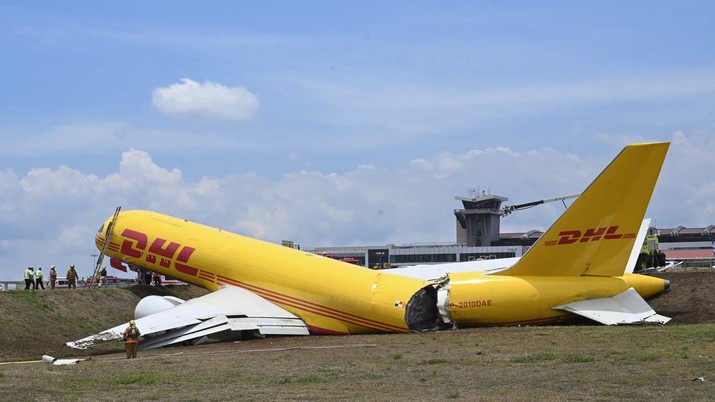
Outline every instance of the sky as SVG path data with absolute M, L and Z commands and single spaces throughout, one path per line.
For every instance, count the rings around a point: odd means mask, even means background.
M 0 280 L 21 280 L 24 267 L 57 265 L 61 275 L 74 263 L 82 277 L 92 274 L 95 253 L 94 234 L 116 208 L 153 210 L 273 242 L 292 240 L 303 247 L 455 242 L 455 196 L 470 196 L 475 189 L 509 197 L 509 205 L 581 192 L 627 143 L 669 140 L 671 146 L 647 213 L 657 227 L 703 227 L 715 223 L 715 3 L 708 1 L 447 1 L 266 1 L 101 1 L 9 1 L 0 2 Z M 563 211 L 563 205 L 556 202 L 510 215 L 502 220 L 502 231 L 546 230 Z

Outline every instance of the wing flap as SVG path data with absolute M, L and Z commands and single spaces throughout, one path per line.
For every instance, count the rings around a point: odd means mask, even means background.
M 668 322 L 670 318 L 657 314 L 637 292 L 632 288 L 629 289 L 615 296 L 611 297 L 574 302 L 552 308 L 552 309 L 570 312 L 593 320 L 606 325 L 631 324 L 656 323 L 663 324 Z
M 258 318 L 254 317 L 230 317 L 222 316 L 220 317 L 215 317 L 198 325 L 179 329 L 146 339 L 140 345 L 142 349 L 151 349 L 184 342 L 199 341 L 203 338 L 208 336 L 225 332 L 257 331 L 261 335 L 266 336 L 271 335 L 278 336 L 301 335 L 309 335 L 308 329 L 300 319 L 284 319 L 286 318 L 277 319 L 269 317 Z
M 227 323 L 228 319 L 224 316 L 218 316 L 202 322 L 200 324 L 182 327 L 145 337 L 140 344 L 140 349 L 151 349 L 189 341 L 197 340 L 203 337 L 229 330 Z M 138 321 L 137 326 L 141 328 Z
M 262 335 L 308 335 L 309 331 L 306 325 L 301 319 L 284 309 L 245 289 L 229 286 L 217 291 L 141 318 L 135 320 L 145 340 L 139 345 L 144 350 L 197 339 L 226 331 L 256 331 Z M 117 341 L 122 339 L 122 333 L 128 322 L 76 341 L 68 342 L 67 346 L 79 349 L 84 349 L 100 342 Z
M 258 330 L 261 335 L 308 335 L 307 328 L 301 319 L 293 319 L 266 317 L 233 317 L 228 319 L 228 325 L 232 331 L 249 330 Z

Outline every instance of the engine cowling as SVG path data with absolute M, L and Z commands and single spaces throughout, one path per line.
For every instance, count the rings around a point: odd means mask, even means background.
M 169 309 L 185 302 L 184 300 L 173 296 L 164 296 L 150 295 L 142 298 L 136 306 L 134 314 L 135 319 L 139 319 L 155 313 Z

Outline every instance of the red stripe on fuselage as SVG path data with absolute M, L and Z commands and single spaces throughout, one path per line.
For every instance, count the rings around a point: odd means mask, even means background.
M 105 241 L 105 239 L 99 236 L 101 235 L 97 234 L 95 237 L 95 243 L 100 250 L 104 247 Z M 119 245 L 115 243 L 110 242 L 107 246 L 107 249 L 111 251 L 118 252 L 119 250 Z
M 308 326 L 309 330 L 311 334 L 320 335 L 349 335 L 349 334 L 332 330 L 327 329 L 320 327 L 309 325 Z
M 252 285 L 219 275 L 218 278 L 219 283 L 225 283 L 240 287 L 254 292 L 271 301 L 301 309 L 315 314 L 345 322 L 373 329 L 389 332 L 406 332 L 407 329 L 352 314 L 324 306 L 308 301 L 260 287 Z

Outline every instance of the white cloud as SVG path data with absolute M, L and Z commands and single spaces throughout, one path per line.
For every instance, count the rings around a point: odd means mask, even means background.
M 152 94 L 152 104 L 163 113 L 186 116 L 197 116 L 203 118 L 242 121 L 251 120 L 259 107 L 259 102 L 257 97 L 244 87 L 229 87 L 210 81 L 206 81 L 202 84 L 187 78 L 183 78 L 180 83 L 176 83 L 169 86 L 156 88 Z
M 182 175 L 180 169 L 173 169 L 170 171 L 156 165 L 148 153 L 140 150 L 131 149 L 123 153 L 120 165 L 120 174 L 123 178 L 133 180 L 143 180 L 150 182 L 159 183 L 163 185 L 176 183 L 182 181 Z
M 5 217 L 10 216 L 14 207 L 17 203 L 19 197 L 23 192 L 18 175 L 13 170 L 9 169 L 4 171 L 0 171 L 0 221 Z
M 46 168 L 33 169 L 28 172 L 26 177 L 21 180 L 20 183 L 28 199 L 49 198 L 53 198 L 58 194 L 63 194 L 63 199 L 71 198 L 76 199 L 80 197 L 87 196 L 87 190 L 90 188 L 89 183 L 97 179 L 92 175 L 85 175 L 81 172 L 70 168 L 66 166 L 60 166 L 56 171 Z
M 706 226 L 710 224 L 715 224 L 715 176 L 712 172 L 712 162 L 715 155 L 715 132 L 709 131 L 687 135 L 682 132 L 673 133 L 671 145 L 662 170 L 650 208 L 653 217 L 657 219 L 656 224 L 662 227 L 689 226 Z

